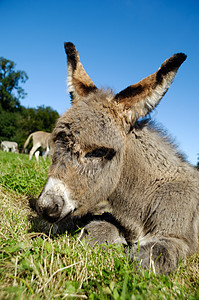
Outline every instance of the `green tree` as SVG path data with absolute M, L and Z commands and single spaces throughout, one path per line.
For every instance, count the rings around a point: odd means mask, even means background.
M 41 131 L 52 132 L 55 123 L 59 116 L 57 112 L 50 107 L 40 106 L 36 108 L 26 108 L 20 104 L 20 99 L 24 98 L 26 94 L 24 90 L 20 85 L 20 83 L 25 83 L 28 78 L 27 74 L 23 71 L 15 71 L 16 64 L 13 62 L 2 57 L 0 57 L 0 140 L 8 140 L 17 142 L 20 150 L 21 150 L 25 141 L 29 134 L 33 132 L 43 130 Z
M 0 113 L 4 110 L 12 112 L 14 112 L 20 109 L 20 99 L 24 98 L 26 94 L 24 90 L 20 85 L 20 83 L 25 83 L 28 78 L 27 74 L 23 71 L 15 71 L 16 64 L 12 61 L 9 60 L 2 57 L 0 57 Z
M 23 109 L 19 123 L 19 125 L 23 130 L 29 134 L 36 131 L 40 131 L 52 132 L 52 131 L 57 120 L 59 116 L 59 114 L 55 110 L 48 106 L 47 107 L 43 106 L 39 106 L 36 108 L 31 108 Z
M 15 133 L 14 137 L 15 141 L 18 141 L 19 147 L 21 150 L 22 148 L 24 143 L 30 133 L 38 131 L 52 132 L 52 131 L 59 116 L 58 112 L 48 106 L 47 107 L 43 106 L 40 106 L 36 108 L 27 108 L 22 107 L 22 111 L 17 122 L 17 130 Z M 31 146 L 31 142 L 29 146 L 30 148 Z
M 18 119 L 20 116 L 20 114 L 16 112 L 11 113 L 8 111 L 2 111 L 4 112 L 0 113 L 0 140 L 5 140 L 3 139 L 9 140 L 13 140 L 12 136 L 13 137 L 14 136 L 17 129 L 17 125 Z

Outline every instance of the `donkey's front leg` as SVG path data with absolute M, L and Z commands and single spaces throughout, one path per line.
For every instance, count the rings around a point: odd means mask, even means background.
M 174 238 L 160 237 L 151 237 L 149 238 L 144 238 L 137 242 L 133 244 L 129 251 L 130 259 L 139 263 L 143 269 L 152 269 L 154 273 L 158 273 L 163 274 L 170 272 L 176 268 L 181 258 L 186 258 L 188 251 L 189 253 L 189 248 L 187 244 L 183 240 Z
M 80 234 L 79 235 L 79 239 L 81 240 L 83 239 L 91 246 L 107 243 L 112 244 L 120 244 L 127 245 L 127 243 L 123 235 L 119 229 L 114 225 L 106 221 L 92 221 L 82 229 Z

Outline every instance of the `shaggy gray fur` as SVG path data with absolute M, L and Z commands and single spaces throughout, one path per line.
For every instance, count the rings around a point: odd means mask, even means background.
M 133 260 L 140 257 L 143 268 L 153 267 L 157 272 L 166 273 L 176 268 L 180 259 L 184 259 L 193 254 L 197 247 L 199 231 L 199 172 L 179 156 L 175 148 L 167 139 L 147 123 L 139 125 L 138 119 L 147 115 L 159 102 L 166 92 L 173 80 L 179 67 L 187 57 L 182 52 L 174 55 L 163 63 L 156 73 L 149 76 L 138 83 L 127 88 L 116 95 L 111 92 L 97 89 L 83 68 L 77 51 L 72 43 L 66 43 L 65 47 L 68 58 L 69 91 L 72 96 L 73 105 L 58 121 L 53 132 L 53 138 L 55 145 L 55 150 L 49 172 L 49 180 L 37 202 L 37 210 L 40 215 L 52 222 L 59 222 L 64 218 L 67 223 L 67 216 L 82 216 L 94 210 L 97 204 L 103 201 L 108 201 L 112 215 L 121 226 L 120 230 L 113 224 L 102 220 L 88 224 L 83 235 L 91 243 L 115 242 L 126 243 L 130 244 L 130 255 Z

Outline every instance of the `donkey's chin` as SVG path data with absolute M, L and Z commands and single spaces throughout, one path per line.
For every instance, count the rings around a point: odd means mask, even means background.
M 37 208 L 37 210 L 38 214 L 44 218 L 46 220 L 51 223 L 57 223 L 63 220 L 64 219 L 70 218 L 72 217 L 75 210 L 74 208 L 69 207 L 68 209 L 64 208 L 64 210 L 62 210 L 60 214 L 48 213 L 50 212 L 45 209 L 43 209 L 42 213 L 41 210 Z
M 66 209 L 62 211 L 60 217 L 55 221 L 53 222 L 57 222 L 55 223 L 62 221 L 64 220 L 62 219 L 65 219 L 73 217 L 74 214 L 76 210 L 76 208 L 72 208 L 70 209 Z

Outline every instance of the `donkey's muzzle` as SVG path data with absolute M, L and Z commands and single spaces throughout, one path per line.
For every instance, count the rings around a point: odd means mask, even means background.
M 68 215 L 75 210 L 76 206 L 76 205 L 75 201 L 72 201 L 69 196 L 70 194 L 67 187 L 66 186 L 61 180 L 55 178 L 49 177 L 49 178 L 46 185 L 40 195 L 37 201 L 36 205 L 37 213 L 50 222 L 55 223 L 53 222 L 59 221 Z
M 62 213 L 64 204 L 64 200 L 61 196 L 49 193 L 47 193 L 42 197 L 40 197 L 37 201 L 36 207 L 38 214 L 50 222 L 54 223 L 55 222 L 59 220 Z

